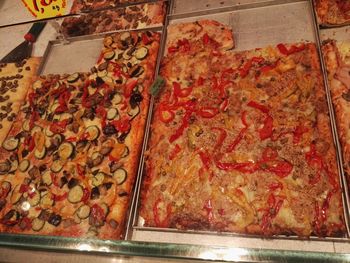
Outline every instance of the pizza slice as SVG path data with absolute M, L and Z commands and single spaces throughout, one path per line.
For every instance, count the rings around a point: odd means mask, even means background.
M 323 42 L 322 49 L 325 58 L 327 69 L 333 104 L 335 108 L 338 130 L 342 146 L 344 167 L 347 174 L 350 172 L 350 141 L 349 126 L 350 124 L 348 116 L 350 109 L 350 42 L 340 42 L 333 40 L 328 40 Z
M 119 4 L 125 4 L 141 2 L 140 0 L 111 0 L 113 1 L 107 0 L 79 0 L 74 0 L 74 1 L 71 8 L 71 13 L 76 13 L 92 11 L 97 10 L 112 8 L 116 7 Z
M 1 93 L 0 100 L 0 146 L 11 128 L 12 123 L 15 119 L 18 112 L 21 104 L 25 98 L 28 89 L 31 83 L 37 72 L 38 67 L 40 62 L 40 58 L 30 58 L 21 62 L 15 63 L 0 64 L 0 89 Z
M 162 25 L 164 20 L 166 6 L 164 2 L 157 2 L 155 3 L 148 3 L 109 10 L 98 11 L 80 15 L 79 17 L 71 17 L 65 18 L 62 24 L 61 29 L 64 34 L 69 37 L 93 34 L 126 29 L 141 29 L 149 27 L 153 27 Z
M 350 1 L 348 0 L 314 0 L 315 7 L 318 19 L 320 24 L 323 25 L 339 25 L 347 23 L 350 21 Z

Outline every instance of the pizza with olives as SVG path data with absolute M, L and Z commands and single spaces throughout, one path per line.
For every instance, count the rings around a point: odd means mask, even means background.
M 350 41 L 344 41 L 340 42 L 333 40 L 328 40 L 323 42 L 322 49 L 326 63 L 328 75 L 328 81 L 329 81 L 333 104 L 335 109 L 338 132 L 342 146 L 344 167 L 347 174 L 350 175 L 350 137 L 349 130 L 350 124 L 349 120 L 350 108 Z
M 163 24 L 165 13 L 165 2 L 156 2 L 154 3 L 148 3 L 132 6 L 124 7 L 116 9 L 110 9 L 82 14 L 78 17 L 71 17 L 65 18 L 61 26 L 62 33 L 67 36 L 71 37 L 76 36 L 94 34 L 112 31 L 130 29 L 143 29 L 143 28 L 160 26 Z
M 348 0 L 314 0 L 314 4 L 317 16 L 320 24 L 323 25 L 339 25 L 343 24 L 348 23 L 350 22 L 350 1 Z
M 116 7 L 120 5 L 131 4 L 139 2 L 143 2 L 145 1 L 135 0 L 74 0 L 71 9 L 71 13 L 87 12 L 90 11 L 105 9 L 110 9 Z
M 40 62 L 40 58 L 30 58 L 17 63 L 0 63 L 0 132 L 0 144 L 2 143 L 10 129 L 13 122 L 19 110 L 21 104 L 25 98 L 27 91 L 37 71 Z
M 149 145 L 146 155 L 146 168 L 141 197 L 140 221 L 145 226 L 153 227 L 234 232 L 264 235 L 293 234 L 306 237 L 311 235 L 328 236 L 342 236 L 345 232 L 342 198 L 328 111 L 316 47 L 311 43 L 282 44 L 240 52 L 226 51 L 208 34 L 204 33 L 201 38 L 194 40 L 180 38 L 164 59 L 160 71 L 166 82 L 165 89 L 156 101 Z
M 149 101 L 148 87 L 152 84 L 159 43 L 159 34 L 148 32 L 132 32 L 126 37 L 125 33 L 107 36 L 104 40 L 105 47 L 101 53 L 101 57 L 90 73 L 76 73 L 69 75 L 51 75 L 39 77 L 33 84 L 27 95 L 26 104 L 22 106 L 21 110 L 0 150 L 1 161 L 0 166 L 0 228 L 1 232 L 82 237 L 95 237 L 105 239 L 119 239 L 123 237 L 129 204 L 136 175 Z

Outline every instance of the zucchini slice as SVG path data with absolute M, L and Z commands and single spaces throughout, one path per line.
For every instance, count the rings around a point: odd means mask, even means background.
M 44 209 L 48 209 L 52 208 L 53 204 L 54 204 L 54 200 L 52 194 L 50 193 L 48 193 L 43 196 L 42 197 L 40 202 L 40 206 Z
M 13 190 L 11 194 L 10 200 L 12 204 L 16 204 L 21 198 L 22 197 L 22 193 L 18 190 L 20 190 L 20 186 L 22 185 L 17 185 Z
M 80 202 L 84 194 L 83 189 L 83 187 L 79 185 L 77 185 L 75 186 L 69 190 L 68 197 L 68 201 L 74 204 Z
M 19 144 L 19 139 L 18 139 L 14 137 L 10 137 L 8 138 L 3 142 L 2 146 L 5 150 L 9 151 L 13 151 L 13 150 L 17 149 L 17 148 Z
M 52 172 L 57 173 L 61 171 L 63 167 L 62 161 L 60 160 L 56 160 L 54 161 L 53 161 L 50 168 Z
M 50 186 L 52 183 L 52 181 L 51 172 L 48 170 L 44 172 L 42 176 L 42 183 L 46 185 L 46 186 Z
M 99 128 L 95 125 L 91 125 L 86 128 L 85 133 L 88 135 L 87 140 L 92 141 L 98 138 L 100 134 L 100 132 Z
M 110 108 L 107 112 L 107 119 L 110 120 L 117 119 L 115 118 L 119 117 L 119 114 L 117 109 L 115 108 Z
M 30 165 L 30 164 L 29 160 L 25 159 L 23 159 L 19 164 L 19 170 L 22 172 L 26 172 Z
M 115 105 L 117 105 L 121 103 L 123 99 L 122 95 L 118 93 L 116 93 L 113 98 L 112 100 L 112 104 Z
M 105 60 L 111 60 L 115 57 L 115 53 L 112 49 L 111 51 L 109 51 L 105 53 L 104 52 L 104 56 L 103 54 Z
M 79 73 L 75 72 L 77 73 L 74 73 L 67 77 L 67 82 L 72 83 L 76 82 L 79 78 L 80 77 Z
M 32 227 L 33 231 L 39 231 L 44 227 L 45 223 L 46 222 L 38 218 L 35 218 L 32 222 Z
M 40 195 L 39 191 L 35 190 L 32 190 L 34 191 L 29 194 L 28 193 L 28 197 L 27 199 L 29 203 L 31 206 L 32 207 L 33 207 L 39 204 L 41 198 Z
M 145 47 L 144 46 L 137 48 L 137 49 L 134 54 L 134 56 L 137 58 L 135 59 L 142 60 L 147 57 L 148 53 L 148 49 Z
M 105 217 L 106 217 L 109 212 L 109 208 L 107 204 L 105 203 L 101 203 L 99 206 L 101 207 L 104 213 Z
M 101 70 L 103 71 L 98 71 L 97 75 L 98 77 L 103 78 L 108 75 L 108 74 L 107 70 Z
M 22 125 L 22 129 L 25 131 L 29 132 L 31 130 L 30 127 L 30 121 L 29 120 L 25 120 Z
M 137 106 L 131 109 L 130 110 L 128 113 L 128 115 L 132 118 L 130 119 L 134 119 L 140 112 L 140 108 L 139 105 L 135 105 Z
M 67 120 L 71 118 L 73 119 L 73 115 L 69 113 L 64 113 L 60 114 L 60 121 Z
M 127 173 L 125 169 L 121 168 L 117 169 L 113 174 L 114 179 L 115 179 L 117 184 L 120 185 L 124 183 L 126 181 L 127 177 Z
M 121 156 L 121 158 L 124 158 L 128 156 L 129 154 L 129 148 L 126 146 L 125 145 L 124 151 Z
M 9 173 L 15 172 L 18 168 L 19 164 L 17 159 L 12 161 L 11 162 Z
M 52 137 L 54 134 L 52 131 L 51 132 L 49 128 L 46 128 L 45 131 L 45 135 L 49 137 Z
M 90 213 L 90 207 L 87 205 L 83 205 L 79 207 L 76 213 L 77 213 L 77 216 L 81 219 L 85 219 L 89 217 Z
M 132 48 L 127 48 L 129 49 L 125 50 L 122 56 L 124 60 L 130 60 L 132 56 L 133 51 L 132 53 L 133 46 Z
M 102 184 L 104 180 L 105 176 L 106 175 L 102 172 L 98 172 L 92 179 L 92 183 L 94 186 L 98 186 Z
M 54 114 L 55 110 L 61 105 L 57 102 L 53 104 L 50 108 L 50 112 L 53 112 Z
M 52 139 L 55 141 L 56 141 L 56 145 L 60 145 L 62 142 L 64 138 L 63 137 L 61 134 L 55 134 Z
M 71 157 L 74 152 L 74 145 L 72 143 L 68 142 L 65 142 L 61 144 L 58 149 L 58 153 L 59 157 L 63 160 L 67 160 L 70 156 Z
M 39 151 L 37 148 L 34 153 L 34 154 L 36 158 L 40 160 L 44 158 L 46 154 L 46 149 L 47 148 L 43 147 L 42 151 Z

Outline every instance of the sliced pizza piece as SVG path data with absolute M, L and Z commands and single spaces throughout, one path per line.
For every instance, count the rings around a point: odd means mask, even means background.
M 314 0 L 315 7 L 318 19 L 320 24 L 323 25 L 327 26 L 336 25 L 341 25 L 350 22 L 350 1 L 346 0 Z
M 17 63 L 7 63 L 0 65 L 0 94 L 1 92 L 0 101 L 0 143 L 1 145 L 10 129 L 13 121 L 14 121 L 19 110 L 19 108 L 25 98 L 25 97 L 34 77 L 35 77 L 40 62 L 40 58 L 30 58 Z

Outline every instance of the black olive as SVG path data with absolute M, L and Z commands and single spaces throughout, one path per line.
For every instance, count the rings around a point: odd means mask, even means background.
M 105 83 L 103 79 L 100 77 L 96 77 L 96 83 L 99 87 L 100 86 Z
M 94 175 L 94 176 L 97 175 L 98 171 L 99 173 L 99 169 L 95 170 L 91 173 Z
M 130 98 L 130 101 L 129 102 L 132 108 L 135 108 L 143 99 L 142 95 L 139 93 L 138 92 L 134 92 L 134 94 L 133 92 Z
M 12 226 L 18 223 L 18 220 L 20 215 L 19 215 L 18 211 L 17 211 L 13 209 L 11 210 L 5 214 L 3 218 L 2 217 L 2 222 L 3 224 L 8 226 Z
M 68 179 L 64 176 L 60 178 L 59 187 L 61 188 L 66 184 L 68 183 Z
M 26 157 L 29 153 L 30 152 L 26 149 L 25 148 L 22 152 L 22 156 L 23 158 Z
M 7 159 L 5 162 L 1 162 L 0 165 L 0 174 L 4 174 L 8 173 L 11 168 L 11 164 Z
M 68 183 L 68 188 L 70 189 L 77 185 L 78 185 L 79 181 L 77 179 L 73 178 L 71 178 Z
M 92 200 L 97 199 L 100 197 L 100 192 L 98 188 L 99 187 L 94 187 L 93 189 L 92 187 L 90 199 Z
M 128 195 L 129 194 L 125 191 L 123 190 L 119 192 L 118 195 L 119 197 L 123 197 Z
M 113 173 L 121 167 L 121 164 L 114 161 L 113 160 L 110 164 L 109 162 L 110 172 Z
M 117 131 L 113 125 L 109 124 L 107 124 L 103 129 L 103 133 L 108 136 L 112 135 L 117 133 Z
M 60 215 L 55 214 L 51 214 L 48 220 L 48 223 L 53 225 L 57 227 L 61 222 L 62 218 Z
M 122 133 L 117 139 L 119 143 L 124 143 L 125 140 L 128 135 L 129 132 L 125 132 L 127 133 Z
M 51 113 L 47 115 L 47 119 L 48 121 L 52 121 L 53 119 L 54 114 L 52 113 Z
M 108 190 L 112 187 L 113 183 L 111 182 L 107 182 L 109 183 L 104 183 L 103 186 L 106 190 Z
M 114 229 L 116 229 L 119 225 L 119 223 L 113 219 L 112 218 L 109 222 L 110 226 Z
M 46 170 L 47 170 L 47 168 L 46 164 L 43 164 L 39 166 L 39 171 L 42 172 Z

